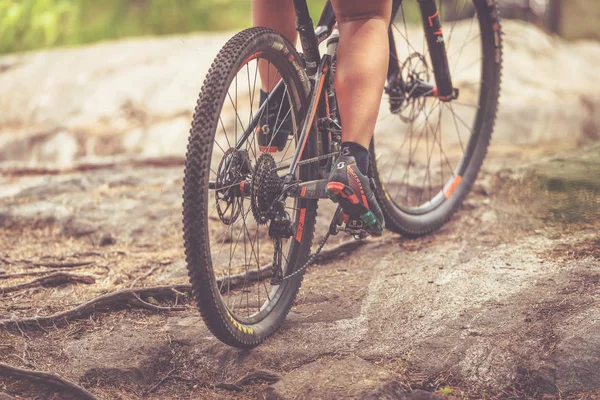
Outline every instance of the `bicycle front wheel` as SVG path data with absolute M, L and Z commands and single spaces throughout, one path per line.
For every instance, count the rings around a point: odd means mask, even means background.
M 453 85 L 460 92 L 457 99 L 445 102 L 434 96 L 413 96 L 408 89 L 417 81 L 436 84 L 421 19 L 410 19 L 419 14 L 417 2 L 402 1 L 391 27 L 398 59 L 392 59 L 400 68 L 394 74 L 389 73 L 371 148 L 371 173 L 376 184 L 376 196 L 383 210 L 387 229 L 408 236 L 416 236 L 429 233 L 441 227 L 457 209 L 471 189 L 486 154 L 495 122 L 500 87 L 502 51 L 500 23 L 494 0 L 468 0 L 455 1 L 437 0 Z
M 275 194 L 270 191 L 279 178 L 274 168 L 289 163 L 297 142 L 295 134 L 304 117 L 310 87 L 299 56 L 293 46 L 278 32 L 264 28 L 252 28 L 235 35 L 218 54 L 203 85 L 194 114 L 186 157 L 183 196 L 183 226 L 187 264 L 194 297 L 205 323 L 214 335 L 226 344 L 244 348 L 256 346 L 275 332 L 289 312 L 302 281 L 302 273 L 278 284 L 272 278 L 273 259 L 280 258 L 283 275 L 290 275 L 307 261 L 313 236 L 317 205 L 315 200 L 287 199 L 285 208 L 296 228 L 293 236 L 276 244 L 270 237 L 268 216 Z M 266 123 L 250 130 L 251 122 L 264 117 L 272 118 L 271 130 L 279 145 L 259 141 L 260 126 L 265 131 Z M 298 167 L 298 180 L 315 179 L 315 163 Z M 305 159 L 316 155 L 316 135 L 309 135 L 303 152 Z M 259 89 L 265 86 L 274 93 L 265 107 L 261 108 Z M 263 67 L 269 82 L 261 84 L 259 69 Z M 283 125 L 287 129 L 283 137 L 279 134 Z

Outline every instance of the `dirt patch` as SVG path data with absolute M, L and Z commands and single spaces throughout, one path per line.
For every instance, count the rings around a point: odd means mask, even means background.
M 562 261 L 577 260 L 583 259 L 588 257 L 596 260 L 600 260 L 600 237 L 593 237 L 574 243 L 559 243 L 547 253 L 545 253 L 539 255 L 549 259 Z
M 377 399 L 430 400 L 438 400 L 442 398 L 430 393 L 420 390 L 406 393 L 402 384 L 397 380 L 397 376 L 385 369 L 360 358 L 352 356 L 348 357 L 324 357 L 303 366 L 291 372 L 278 382 L 258 395 L 265 399 L 308 398 L 317 399 L 346 398 Z M 316 376 L 323 377 L 317 381 L 313 381 Z M 312 380 L 313 384 L 306 384 Z

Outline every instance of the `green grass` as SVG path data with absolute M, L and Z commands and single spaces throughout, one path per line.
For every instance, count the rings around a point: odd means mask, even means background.
M 250 0 L 0 0 L 0 53 L 18 52 L 48 47 L 77 45 L 132 36 L 180 34 L 192 32 L 242 29 L 251 26 L 250 9 Z M 568 38 L 599 38 L 600 0 L 570 0 L 564 1 L 563 20 L 563 34 Z M 417 1 L 405 1 L 403 6 L 407 22 L 419 24 L 420 20 Z M 316 23 L 326 0 L 307 0 L 312 18 Z M 468 0 L 447 0 L 448 4 L 459 1 L 459 5 Z M 396 18 L 401 18 L 400 12 Z
M 0 53 L 17 52 L 47 47 L 84 44 L 107 39 L 116 39 L 131 36 L 176 34 L 193 32 L 243 29 L 251 25 L 250 10 L 250 0 L 0 0 Z M 317 20 L 324 4 L 324 0 L 308 0 L 309 7 L 314 20 Z
M 451 387 L 447 386 L 446 386 L 439 389 L 438 389 L 437 393 L 442 396 L 447 396 L 453 393 L 453 389 Z

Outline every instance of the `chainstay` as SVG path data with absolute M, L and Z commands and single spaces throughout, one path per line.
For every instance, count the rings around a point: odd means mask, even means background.
M 327 154 L 311 158 L 305 160 L 299 161 L 297 165 L 300 166 L 316 162 L 330 158 L 330 157 L 339 155 L 339 152 L 333 152 Z M 270 172 L 275 171 L 280 171 L 286 169 L 288 169 L 290 165 L 286 165 L 286 166 L 277 167 L 277 168 L 271 170 Z

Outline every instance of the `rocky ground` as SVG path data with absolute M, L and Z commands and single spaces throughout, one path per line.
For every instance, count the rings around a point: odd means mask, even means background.
M 103 399 L 225 398 L 435 398 L 540 398 L 600 399 L 600 216 L 600 145 L 598 141 L 600 98 L 592 88 L 600 88 L 596 66 L 600 61 L 600 45 L 582 42 L 566 44 L 519 23 L 507 24 L 505 78 L 498 125 L 490 153 L 472 193 L 454 218 L 437 233 L 413 240 L 389 234 L 350 248 L 340 236 L 328 246 L 353 255 L 322 261 L 308 270 L 296 303 L 280 332 L 255 350 L 243 351 L 223 345 L 209 333 L 189 297 L 181 236 L 182 158 L 190 112 L 208 64 L 227 36 L 190 36 L 157 40 L 138 40 L 0 58 L 0 91 L 13 95 L 0 98 L 0 167 L 3 171 L 0 195 L 0 388 L 0 398 L 82 398 L 87 394 L 70 392 L 55 376 L 33 379 L 23 369 L 55 373 Z M 320 215 L 329 215 L 333 209 L 324 203 Z M 54 71 L 50 80 L 43 71 Z

